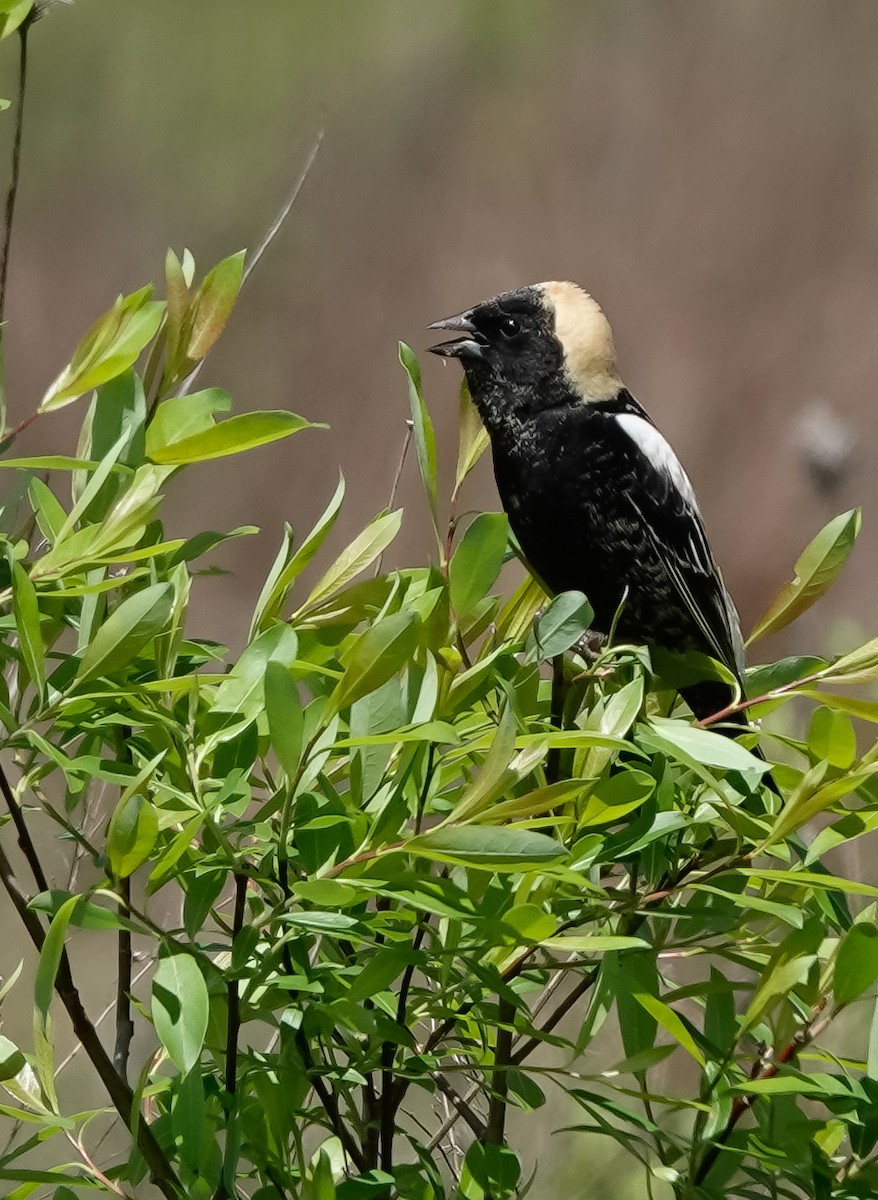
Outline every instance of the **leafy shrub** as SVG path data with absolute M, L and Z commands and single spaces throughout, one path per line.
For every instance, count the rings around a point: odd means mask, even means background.
M 693 718 L 677 707 L 675 686 L 706 665 L 650 655 L 639 645 L 584 650 L 591 610 L 579 592 L 548 599 L 527 576 L 508 598 L 494 591 L 513 549 L 502 513 L 459 519 L 461 487 L 487 445 L 468 396 L 461 394 L 459 452 L 450 502 L 439 496 L 434 433 L 413 354 L 403 346 L 414 445 L 436 543 L 435 563 L 382 573 L 381 557 L 400 529 L 403 511 L 381 511 L 332 562 L 323 547 L 344 501 L 343 481 L 310 533 L 287 533 L 257 598 L 244 650 L 236 657 L 186 625 L 196 565 L 222 541 L 258 532 L 250 526 L 180 538 L 161 524 L 162 491 L 175 474 L 314 428 L 287 411 L 228 415 L 232 400 L 221 389 L 187 390 L 229 316 L 242 280 L 243 255 L 227 258 L 195 285 L 195 263 L 167 255 L 165 302 L 144 289 L 121 299 L 91 328 L 34 413 L 3 434 L 0 463 L 11 483 L 2 508 L 0 742 L 0 872 L 9 918 L 33 943 L 33 1037 L 25 1047 L 0 1034 L 0 1110 L 10 1126 L 0 1159 L 7 1196 L 133 1195 L 149 1177 L 164 1197 L 499 1199 L 559 1185 L 507 1131 L 508 1110 L 540 1110 L 550 1088 L 563 1094 L 570 1128 L 641 1165 L 649 1197 L 866 1197 L 878 1193 L 878 1023 L 844 1022 L 844 1047 L 824 1039 L 835 1017 L 853 1005 L 866 1018 L 878 978 L 877 887 L 839 875 L 823 859 L 878 826 L 878 742 L 860 754 L 861 731 L 878 720 L 878 703 L 837 689 L 878 679 L 878 640 L 838 659 L 790 658 L 754 669 L 733 708 L 772 718 L 773 773 L 785 800 L 767 786 L 755 730 L 732 742 Z M 848 557 L 860 525 L 855 511 L 833 520 L 808 547 L 753 636 L 781 629 L 824 593 Z M 90 396 L 75 454 L 15 458 L 19 436 L 37 417 Z M 105 1108 L 84 1110 L 57 1049 L 54 1024 L 62 1008 L 102 1085 Z M 82 1000 L 81 928 L 101 947 L 107 994 L 90 1010 Z M 0 36 L 28 26 L 31 0 L 0 0 Z M 0 1004 L 25 997 L 31 976 L 15 968 L 1 984 Z M 130 1153 L 102 1150 L 108 1126 L 124 1133 Z
M 611 645 L 592 661 L 578 648 L 591 614 L 581 593 L 547 599 L 527 577 L 507 600 L 492 591 L 511 547 L 503 514 L 479 513 L 461 532 L 456 515 L 461 486 L 486 444 L 465 393 L 450 521 L 440 517 L 433 432 L 413 354 L 403 346 L 416 454 L 437 539 L 437 563 L 383 573 L 374 567 L 400 528 L 402 511 L 381 511 L 308 588 L 299 577 L 321 550 L 343 504 L 343 482 L 313 529 L 298 541 L 289 528 L 255 604 L 246 649 L 226 668 L 226 650 L 186 628 L 194 564 L 221 541 L 254 529 L 176 538 L 160 521 L 162 490 L 173 475 L 311 427 L 289 412 L 228 415 L 230 398 L 217 388 L 181 395 L 181 386 L 221 332 L 241 279 L 241 255 L 223 262 L 194 287 L 194 263 L 167 256 L 167 303 L 143 290 L 118 301 L 88 333 L 39 406 L 43 414 L 92 391 L 75 457 L 0 459 L 16 479 L 4 507 L 2 740 L 7 838 L 16 833 L 33 882 L 0 850 L 0 877 L 37 953 L 32 1046 L 1 1042 L 5 1116 L 21 1123 L 0 1162 L 18 1197 L 46 1182 L 126 1194 L 149 1172 L 164 1196 L 352 1197 L 511 1196 L 524 1190 L 519 1155 L 506 1138 L 507 1109 L 539 1109 L 548 1086 L 566 1091 L 574 1128 L 613 1139 L 673 1195 L 869 1195 L 876 1186 L 876 1046 L 843 1057 L 817 1047 L 831 1018 L 872 989 L 878 974 L 874 903 L 854 914 L 852 897 L 878 898 L 878 888 L 832 874 L 821 856 L 878 824 L 877 747 L 860 756 L 851 716 L 875 721 L 878 705 L 831 689 L 876 678 L 878 643 L 835 661 L 788 659 L 750 674 L 754 716 L 804 695 L 816 701 L 807 737 L 774 735 L 790 764 L 774 766 L 785 803 L 762 783 L 767 764 L 749 750 L 674 709 L 674 691 L 653 670 L 643 647 Z M 97 1166 L 83 1139 L 97 1113 L 80 1112 L 59 1077 L 51 1020 L 60 1000 L 134 1145 L 129 1158 Z M 845 513 L 817 537 L 760 627 L 777 628 L 826 588 L 852 546 L 860 518 Z M 94 930 L 117 966 L 112 1060 L 77 992 L 80 971 L 66 941 L 74 927 Z M 72 1131 L 81 1162 L 41 1170 L 28 1165 L 36 1145 Z M 52 828 L 70 872 L 49 880 L 41 861 Z M 146 1030 L 149 1049 L 131 1061 L 133 1029 Z M 800 831 L 821 813 L 824 827 L 809 843 Z

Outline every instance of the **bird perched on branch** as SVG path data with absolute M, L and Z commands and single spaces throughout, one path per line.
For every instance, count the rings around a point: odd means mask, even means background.
M 594 611 L 593 630 L 606 635 L 614 625 L 620 640 L 662 647 L 673 652 L 700 651 L 725 665 L 739 682 L 743 682 L 744 654 L 738 616 L 711 552 L 693 488 L 675 452 L 619 377 L 611 328 L 597 302 L 573 282 L 547 282 L 507 292 L 430 326 L 462 335 L 431 347 L 432 353 L 461 361 L 471 395 L 491 439 L 496 482 L 512 529 L 532 569 L 551 592 L 584 591 Z M 696 717 L 707 717 L 730 703 L 730 688 L 713 678 L 682 689 Z M 741 713 L 731 719 L 746 724 Z

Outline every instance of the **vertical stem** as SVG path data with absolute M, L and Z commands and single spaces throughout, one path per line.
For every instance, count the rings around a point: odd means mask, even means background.
M 240 987 L 238 979 L 232 975 L 227 985 L 228 1005 L 228 1014 L 225 1071 L 225 1086 L 230 1096 L 236 1093 L 237 1079 L 238 1038 L 240 1027 Z M 232 952 L 234 956 L 235 943 L 241 932 L 243 927 L 247 885 L 247 876 L 243 872 L 234 875 L 235 883 L 235 898 L 232 935 Z
M 0 258 L 0 327 L 4 321 L 9 260 L 16 202 L 20 176 L 20 168 L 23 128 L 24 101 L 26 90 L 28 54 L 28 33 L 31 22 L 30 15 L 19 28 L 19 68 L 16 122 L 12 152 L 10 185 L 7 194 L 5 212 L 5 227 L 2 254 Z
M 508 1068 L 510 1064 L 512 1043 L 514 1034 L 513 1027 L 515 1012 L 514 1002 L 500 997 L 498 1004 L 497 1020 L 498 1024 L 491 1086 L 492 1090 L 487 1125 L 484 1137 L 485 1144 L 502 1145 L 505 1133 L 505 1122 L 508 1103 Z
M 130 1047 L 134 1032 L 134 1026 L 131 1017 L 132 955 L 131 932 L 126 928 L 120 928 L 118 935 L 117 954 L 117 990 L 115 1027 L 116 1031 L 113 1060 L 115 1068 L 123 1080 L 127 1081 Z M 127 919 L 130 912 L 130 878 L 126 878 L 119 882 L 122 916 Z
M 564 663 L 564 654 L 554 656 L 552 663 L 552 679 L 550 709 L 550 720 L 553 727 L 559 730 L 563 727 L 563 717 L 565 694 Z M 550 750 L 547 756 L 545 772 L 546 781 L 549 785 L 556 782 L 560 779 L 561 761 L 561 749 L 556 747 Z

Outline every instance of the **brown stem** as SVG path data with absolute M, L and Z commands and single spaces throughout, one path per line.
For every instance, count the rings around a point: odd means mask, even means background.
M 63 951 L 53 987 L 68 1013 L 75 1033 L 102 1081 L 114 1106 L 129 1130 L 136 1124 L 136 1139 L 138 1148 L 146 1161 L 153 1181 L 166 1200 L 182 1200 L 183 1191 L 170 1163 L 148 1124 L 136 1110 L 132 1090 L 116 1070 L 84 1008 L 73 979 L 68 957 Z M 28 900 L 19 887 L 6 854 L 0 846 L 0 880 L 33 944 L 39 953 L 42 949 L 46 935 L 38 916 L 28 905 Z
M 16 830 L 18 844 L 30 868 L 37 886 L 41 892 L 49 891 L 49 885 L 19 804 L 4 769 L 0 765 L 0 787 Z
M 550 721 L 553 728 L 560 730 L 563 726 L 563 715 L 565 696 L 564 661 L 564 654 L 554 656 L 552 663 L 552 677 L 550 711 Z M 562 750 L 558 747 L 554 747 L 548 751 L 545 772 L 546 784 L 556 783 L 560 778 L 561 756 Z
M 461 1097 L 445 1078 L 438 1074 L 435 1078 L 437 1089 L 448 1099 L 458 1116 L 464 1120 L 470 1128 L 477 1139 L 488 1142 L 488 1128 L 473 1110 L 467 1100 Z
M 508 1068 L 511 1062 L 511 1053 L 514 1030 L 515 1003 L 507 998 L 500 998 L 498 1003 L 496 1044 L 491 1082 L 492 1091 L 490 1100 L 488 1120 L 484 1138 L 485 1144 L 503 1145 L 505 1133 L 505 1122 L 508 1105 Z
M 32 18 L 27 17 L 19 28 L 19 68 L 16 122 L 12 152 L 10 185 L 7 194 L 5 212 L 5 225 L 3 246 L 0 258 L 0 327 L 4 321 L 10 253 L 16 202 L 20 177 L 20 171 L 24 108 L 26 90 L 28 55 L 28 34 Z
M 132 945 L 130 929 L 120 928 L 118 933 L 117 954 L 117 988 L 114 1053 L 113 1058 L 115 1068 L 122 1079 L 127 1081 L 128 1065 L 131 1043 L 134 1033 L 134 1026 L 131 1015 L 132 959 Z M 126 877 L 119 882 L 119 891 L 121 914 L 124 919 L 128 918 L 130 911 L 130 878 Z
M 804 1048 L 818 1037 L 836 1014 L 835 1010 L 821 1017 L 827 1003 L 825 997 L 813 1012 L 810 1020 L 793 1038 L 765 1069 L 757 1072 L 752 1078 L 759 1081 L 771 1079 L 778 1075 L 781 1067 L 787 1064 Z M 724 1128 L 714 1139 L 702 1158 L 694 1177 L 694 1186 L 700 1186 L 712 1169 L 740 1119 L 751 1107 L 756 1097 L 752 1092 L 736 1097 Z

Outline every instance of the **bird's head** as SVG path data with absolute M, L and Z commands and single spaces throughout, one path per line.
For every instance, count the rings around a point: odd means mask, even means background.
M 614 398 L 623 386 L 617 374 L 612 333 L 608 322 L 597 302 L 577 285 L 567 282 L 547 282 L 500 294 L 457 315 L 433 323 L 429 328 L 449 330 L 462 335 L 429 348 L 435 355 L 460 359 L 474 400 L 489 428 L 511 417 L 522 417 L 564 404 L 605 401 Z

